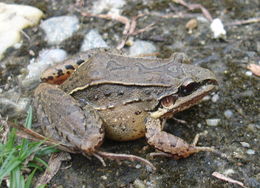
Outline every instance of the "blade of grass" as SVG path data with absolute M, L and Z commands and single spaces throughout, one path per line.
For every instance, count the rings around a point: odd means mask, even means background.
M 5 148 L 8 149 L 9 149 L 13 148 L 15 143 L 16 137 L 16 129 L 12 129 L 8 135 L 7 143 L 5 144 Z
M 29 129 L 31 129 L 32 121 L 32 107 L 30 106 L 27 112 L 27 115 L 26 120 L 24 126 Z
M 37 171 L 37 168 L 34 168 L 34 169 L 28 177 L 25 184 L 25 188 L 30 188 L 31 186 L 32 180 L 36 171 Z
M 11 171 L 17 167 L 21 162 L 18 160 L 17 159 L 17 158 L 12 159 L 14 160 L 9 161 L 9 163 L 8 163 L 4 166 L 3 167 L 2 169 L 1 167 L 0 174 L 0 182 L 2 182 L 3 178 L 8 175 L 9 175 Z
M 44 171 L 44 169 L 42 168 L 43 167 L 35 163 L 31 162 L 32 163 L 28 163 L 27 167 L 32 168 L 36 168 L 37 170 Z
M 14 188 L 24 188 L 24 179 L 21 173 L 20 167 L 16 167 L 11 173 L 10 185 L 12 185 L 9 187 Z
M 54 147 L 56 146 L 47 146 L 43 148 L 42 148 L 37 152 L 37 156 L 41 156 L 48 155 L 55 152 L 57 152 L 61 151 L 56 148 Z
M 11 165 L 10 160 L 12 163 L 13 158 L 14 158 L 13 154 L 15 151 L 15 149 L 11 150 L 13 151 L 10 151 L 9 155 L 7 157 L 4 161 L 0 169 L 0 182 L 2 182 L 2 180 L 9 172 L 6 170 L 9 165 L 10 163 Z
M 48 167 L 47 163 L 38 157 L 45 155 L 55 152 L 60 151 L 52 146 L 41 146 L 45 141 L 37 142 L 32 142 L 26 139 L 22 139 L 21 143 L 17 141 L 16 129 L 12 128 L 9 133 L 6 144 L 0 143 L 0 184 L 2 183 L 3 179 L 7 177 L 10 181 L 10 188 L 30 188 L 32 180 L 37 170 L 43 170 L 42 166 L 43 167 Z M 30 130 L 32 123 L 32 108 L 30 107 L 27 113 L 27 117 L 24 126 Z M 26 180 L 26 182 L 21 169 L 27 168 L 29 166 L 35 168 L 30 174 Z M 45 188 L 45 184 L 37 187 L 40 188 Z M 32 155 L 35 158 L 30 159 Z
M 47 169 L 48 167 L 48 165 L 45 161 L 38 157 L 36 157 L 35 156 L 34 161 L 39 163 L 46 167 Z

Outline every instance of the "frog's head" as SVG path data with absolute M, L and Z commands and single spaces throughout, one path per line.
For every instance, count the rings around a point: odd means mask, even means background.
M 160 101 L 155 111 L 151 112 L 151 117 L 156 118 L 165 117 L 169 117 L 176 113 L 184 110 L 189 108 L 194 105 L 200 102 L 203 98 L 205 96 L 212 92 L 218 85 L 216 77 L 213 72 L 207 69 L 201 67 L 190 65 L 183 64 L 183 77 L 179 78 L 177 84 L 173 85 L 175 89 L 173 93 L 163 96 L 159 99 Z

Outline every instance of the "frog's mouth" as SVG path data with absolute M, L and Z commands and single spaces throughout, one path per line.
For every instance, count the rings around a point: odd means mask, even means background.
M 194 105 L 198 103 L 207 95 L 213 91 L 216 87 L 218 85 L 216 80 L 204 80 L 204 81 L 197 83 L 198 82 L 193 82 L 185 86 L 181 86 L 178 90 L 178 92 L 172 95 L 166 96 L 161 99 L 155 111 L 151 113 L 151 117 L 156 118 L 166 117 L 170 117 L 174 114 L 189 108 Z

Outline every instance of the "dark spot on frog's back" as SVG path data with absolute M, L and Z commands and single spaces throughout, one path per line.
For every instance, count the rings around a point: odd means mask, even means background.
M 66 65 L 65 68 L 68 70 L 75 70 L 74 66 L 70 65 Z
M 83 60 L 79 60 L 75 63 L 78 65 L 80 65 L 85 61 Z
M 63 71 L 61 70 L 63 69 L 58 69 L 57 72 L 58 77 L 64 75 Z

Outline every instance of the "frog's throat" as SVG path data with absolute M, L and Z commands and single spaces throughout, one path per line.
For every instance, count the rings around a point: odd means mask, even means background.
M 160 108 L 156 111 L 155 112 L 151 112 L 150 115 L 153 118 L 158 118 L 163 117 L 169 114 L 173 115 L 174 114 L 178 112 L 182 111 L 189 108 L 194 105 L 198 103 L 202 100 L 204 96 L 208 95 L 216 86 L 217 85 L 207 85 L 203 86 L 194 92 L 190 95 L 183 97 L 179 97 L 175 102 L 175 103 L 167 107 Z

